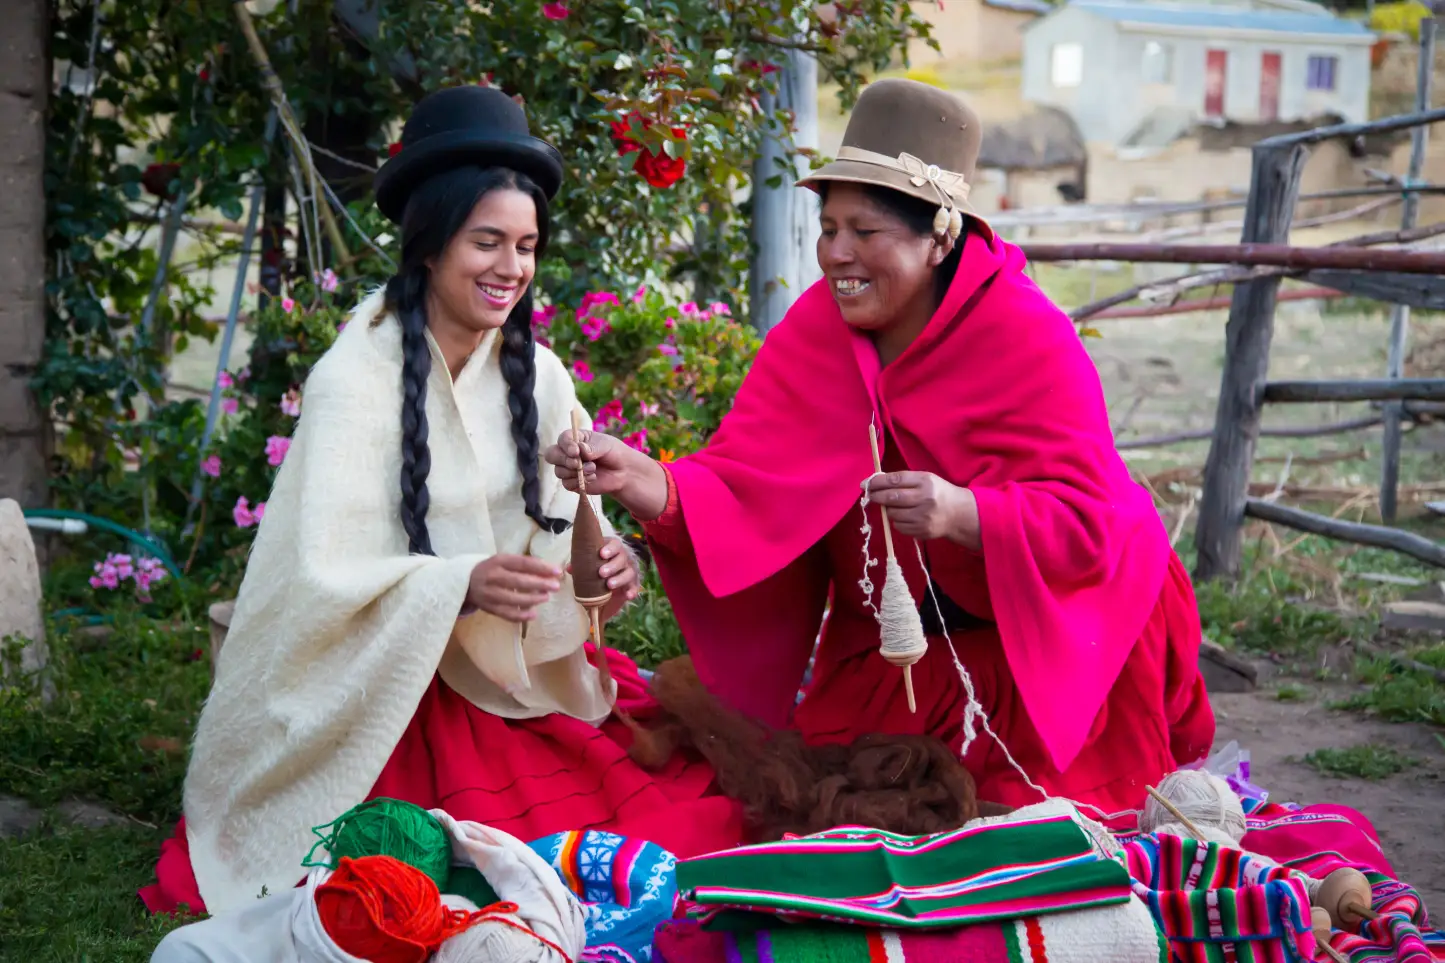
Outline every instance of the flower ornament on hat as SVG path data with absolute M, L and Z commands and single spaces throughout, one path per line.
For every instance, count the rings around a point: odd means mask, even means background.
M 562 156 L 555 147 L 531 134 L 523 106 L 498 88 L 469 85 L 433 91 L 417 103 L 404 126 L 401 139 L 374 178 L 376 205 L 392 223 L 400 223 L 412 190 L 423 181 L 446 170 L 467 165 L 509 168 L 527 176 L 539 186 L 550 200 L 559 192 L 563 175 Z
M 956 240 L 962 232 L 964 215 L 971 217 L 988 233 L 992 231 L 967 203 L 981 140 L 981 124 L 976 114 L 957 97 L 929 85 L 904 79 L 886 79 L 866 86 L 850 117 L 836 160 L 799 181 L 799 186 L 816 190 L 824 180 L 878 185 L 940 204 L 933 225 L 935 233 Z

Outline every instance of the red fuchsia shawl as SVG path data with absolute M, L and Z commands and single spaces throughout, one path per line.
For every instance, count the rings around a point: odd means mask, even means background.
M 988 594 L 1010 668 L 1032 722 L 1061 772 L 1075 758 L 1161 591 L 1171 547 L 1148 492 L 1132 480 L 1114 447 L 1100 380 L 1070 321 L 1024 273 L 1025 258 L 1017 246 L 970 234 L 955 279 L 923 333 L 885 369 L 868 337 L 846 325 L 824 280 L 810 287 L 768 336 L 717 434 L 705 449 L 671 466 L 693 553 L 657 550 L 659 568 L 702 679 L 722 700 L 772 726 L 786 725 L 819 625 L 829 577 L 813 547 L 851 512 L 857 518 L 860 483 L 874 472 L 867 429 L 875 414 L 911 470 L 929 471 L 974 493 L 979 509 Z M 972 596 L 966 573 L 977 572 L 977 555 L 940 539 L 924 545 L 934 579 L 955 600 Z M 912 539 L 900 538 L 899 554 L 914 552 Z

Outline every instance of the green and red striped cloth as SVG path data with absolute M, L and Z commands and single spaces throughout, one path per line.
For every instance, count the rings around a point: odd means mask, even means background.
M 1069 815 L 1047 815 L 1015 822 L 988 824 L 929 836 L 909 837 L 866 828 L 844 827 L 809 836 L 743 847 L 678 863 L 678 886 L 689 912 L 715 928 L 755 928 L 772 920 L 829 920 L 906 929 L 946 928 L 992 920 L 1026 917 L 1122 903 L 1130 899 L 1130 876 L 1122 864 L 1099 853 L 1084 830 Z

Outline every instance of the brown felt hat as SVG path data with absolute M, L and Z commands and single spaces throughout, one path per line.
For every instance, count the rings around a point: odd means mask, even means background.
M 838 181 L 876 185 L 939 204 L 941 210 L 934 229 L 941 234 L 948 226 L 956 238 L 963 215 L 969 215 L 989 234 L 992 230 L 969 206 L 968 197 L 981 144 L 982 125 L 974 111 L 956 97 L 936 87 L 905 79 L 884 79 L 866 86 L 851 113 L 836 160 L 798 181 L 798 185 L 817 191 L 821 181 Z

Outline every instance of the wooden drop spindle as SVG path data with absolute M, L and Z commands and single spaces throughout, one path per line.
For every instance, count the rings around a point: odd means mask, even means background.
M 596 647 L 596 666 L 605 695 L 611 702 L 614 687 L 611 673 L 605 653 L 599 610 L 611 600 L 612 594 L 600 572 L 602 563 L 601 554 L 604 538 L 600 521 L 586 491 L 585 469 L 579 464 L 578 475 L 579 498 L 572 529 L 571 563 L 574 598 L 586 609 L 589 619 L 591 640 Z M 581 457 L 582 434 L 578 415 L 575 408 L 572 414 L 572 432 Z

